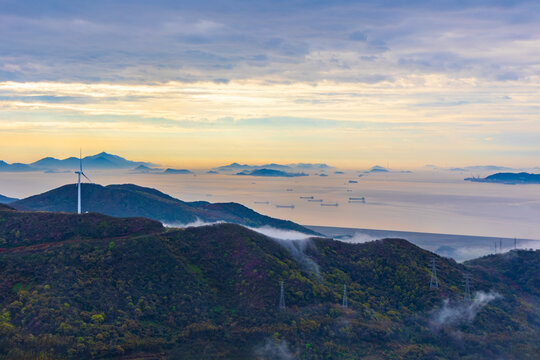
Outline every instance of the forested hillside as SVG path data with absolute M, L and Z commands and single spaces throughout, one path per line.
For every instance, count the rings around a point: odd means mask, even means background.
M 81 183 L 82 208 L 83 212 L 95 212 L 107 215 L 121 217 L 144 217 L 170 224 L 188 224 L 196 221 L 215 222 L 222 221 L 240 224 L 253 227 L 270 226 L 281 229 L 293 230 L 309 234 L 317 235 L 315 232 L 291 221 L 272 218 L 258 213 L 238 203 L 210 203 L 205 201 L 187 202 L 174 198 L 155 189 L 128 184 L 102 186 L 97 184 L 91 184 Z M 77 184 L 70 184 L 36 195 L 10 203 L 11 206 L 20 210 L 50 211 L 59 212 L 75 212 L 77 208 Z
M 141 219 L 120 219 L 91 214 L 81 215 L 20 212 L 0 207 L 0 359 L 296 359 L 537 359 L 540 353 L 537 272 L 540 262 L 540 251 L 519 251 L 477 260 L 463 265 L 427 252 L 401 239 L 388 239 L 361 244 L 349 244 L 328 239 L 316 239 L 300 242 L 274 240 L 237 225 L 227 224 L 185 229 L 164 229 L 153 221 Z M 430 258 L 437 258 L 440 289 L 430 290 Z M 471 300 L 464 300 L 463 273 L 471 273 Z M 284 284 L 285 311 L 278 308 L 281 280 Z M 342 307 L 343 285 L 347 285 L 348 307 Z M 501 260 L 506 256 L 513 256 L 515 266 Z M 49 224 L 49 220 L 64 225 L 56 227 Z M 15 227 L 17 216 L 22 221 Z

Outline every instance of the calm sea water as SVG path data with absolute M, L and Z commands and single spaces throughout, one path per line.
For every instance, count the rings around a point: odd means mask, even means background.
M 286 178 L 270 178 L 214 174 L 208 174 L 202 170 L 192 175 L 131 174 L 127 171 L 88 171 L 87 175 L 98 184 L 129 183 L 152 187 L 185 201 L 205 200 L 212 202 L 238 202 L 266 215 L 290 220 L 307 225 L 469 235 L 499 237 L 540 239 L 540 185 L 505 185 L 465 182 L 463 178 L 471 175 L 446 171 L 421 171 L 410 173 L 391 173 L 369 174 L 359 177 L 359 172 L 349 171 L 342 175 L 327 170 L 328 176 L 324 177 L 312 174 L 306 177 Z M 0 194 L 20 198 L 40 193 L 76 180 L 75 173 L 58 173 L 50 174 L 36 173 L 0 173 Z M 365 198 L 365 202 L 350 202 L 349 198 Z M 350 179 L 358 183 L 349 183 Z M 338 206 L 320 206 L 333 204 Z M 323 200 L 318 202 L 308 200 Z

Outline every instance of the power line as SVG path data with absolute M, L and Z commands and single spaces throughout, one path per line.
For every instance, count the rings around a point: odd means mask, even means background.
M 285 304 L 284 289 L 284 283 L 285 282 L 281 281 L 280 286 L 280 292 L 279 309 L 280 311 L 284 311 L 286 308 Z
M 467 273 L 465 274 L 464 275 L 464 280 L 465 296 L 465 300 L 467 301 L 471 301 L 471 297 L 470 282 L 470 275 L 471 274 Z
M 432 258 L 431 261 L 431 274 L 430 285 L 430 289 L 438 289 L 439 287 L 438 279 L 437 274 L 437 269 L 436 258 Z

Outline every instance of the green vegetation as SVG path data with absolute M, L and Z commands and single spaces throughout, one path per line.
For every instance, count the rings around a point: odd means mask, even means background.
M 425 251 L 403 240 L 389 239 L 362 244 L 350 244 L 324 239 L 315 239 L 304 245 L 288 243 L 291 248 L 237 225 L 227 224 L 167 231 L 154 221 L 142 219 L 118 219 L 95 214 L 81 215 L 19 212 L 0 208 L 0 237 L 6 239 L 0 253 L 0 359 L 141 359 L 145 357 L 179 359 L 270 359 L 278 353 L 301 359 L 498 359 L 536 359 L 540 353 L 538 330 L 540 325 L 538 287 L 539 251 L 517 251 L 460 264 Z M 503 295 L 478 310 L 476 317 L 452 324 L 434 325 L 433 320 L 445 297 L 451 299 L 451 304 L 460 304 L 462 296 L 462 272 L 472 273 L 473 290 L 495 290 Z M 438 257 L 441 291 L 429 291 L 429 258 Z M 278 312 L 279 281 L 285 281 L 286 312 Z M 344 282 L 348 287 L 349 309 L 340 305 Z
M 81 188 L 84 211 L 95 212 L 107 215 L 121 217 L 143 217 L 171 224 L 185 224 L 200 220 L 208 222 L 225 221 L 254 227 L 258 227 L 266 225 L 282 229 L 294 230 L 309 234 L 316 234 L 315 232 L 293 222 L 269 217 L 258 213 L 240 204 L 234 203 L 209 203 L 204 201 L 192 202 L 185 202 L 174 198 L 155 189 L 130 184 L 102 186 L 97 184 L 82 183 Z M 52 211 L 57 212 L 75 212 L 77 205 L 77 192 L 76 183 L 60 187 L 44 193 L 13 202 L 9 205 L 21 210 Z

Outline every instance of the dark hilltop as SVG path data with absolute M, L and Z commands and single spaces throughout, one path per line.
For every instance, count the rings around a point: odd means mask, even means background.
M 308 234 L 317 234 L 311 230 L 290 221 L 272 218 L 258 213 L 238 203 L 211 203 L 204 201 L 187 202 L 174 198 L 155 189 L 129 184 L 101 186 L 97 184 L 81 183 L 83 211 L 94 212 L 117 217 L 144 217 L 156 220 L 172 225 L 189 224 L 197 221 L 210 222 L 224 221 L 254 227 L 269 226 L 281 229 L 298 231 Z M 50 211 L 59 212 L 75 212 L 77 205 L 77 184 L 70 184 L 36 195 L 10 203 L 15 208 L 22 210 Z

